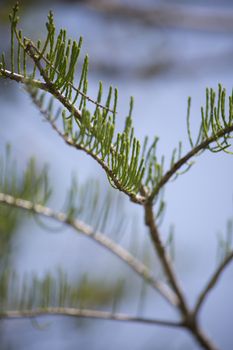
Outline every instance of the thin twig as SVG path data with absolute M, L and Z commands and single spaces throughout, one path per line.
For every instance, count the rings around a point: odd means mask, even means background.
M 219 279 L 222 274 L 222 273 L 227 266 L 233 259 L 233 251 L 230 253 L 229 253 L 216 270 L 210 278 L 208 282 L 203 290 L 200 294 L 197 300 L 194 310 L 194 315 L 197 315 L 200 310 L 200 309 L 207 297 L 209 293 L 215 286 Z
M 3 318 L 11 319 L 20 318 L 20 319 L 25 318 L 29 318 L 41 316 L 53 316 L 51 315 L 62 316 L 74 317 L 83 318 L 92 318 L 97 319 L 130 322 L 148 324 L 161 326 L 174 327 L 179 328 L 184 326 L 182 322 L 178 322 L 147 318 L 141 317 L 137 317 L 126 314 L 118 313 L 113 313 L 105 311 L 83 309 L 55 307 L 48 307 L 46 308 L 38 308 L 30 310 L 12 311 L 4 311 L 0 313 L 0 319 Z
M 212 143 L 216 141 L 216 140 L 233 131 L 233 124 L 224 128 L 195 147 L 173 165 L 171 169 L 167 171 L 160 181 L 156 186 L 152 192 L 150 196 L 150 200 L 152 200 L 158 193 L 161 189 L 172 177 L 183 165 L 187 163 L 190 159 L 201 151 L 205 149 Z
M 28 42 L 26 49 L 26 50 L 35 63 L 39 71 L 47 86 L 47 90 L 63 104 L 69 111 L 71 113 L 79 120 L 81 120 L 81 112 L 58 90 L 48 77 L 43 68 L 40 61 L 35 54 L 33 50 L 34 50 L 33 46 L 32 46 L 31 42 Z
M 48 88 L 48 82 L 43 82 L 39 80 L 35 79 L 31 77 L 25 77 L 25 76 L 18 73 L 16 73 L 0 67 L 0 75 L 1 73 L 3 77 L 9 78 L 17 82 L 23 83 L 25 84 L 30 83 L 34 86 L 48 92 L 51 92 Z M 72 89 L 82 96 L 90 102 L 94 104 L 98 107 L 103 109 L 109 112 L 118 114 L 112 110 L 106 107 L 94 100 L 90 97 L 77 88 L 72 84 L 68 81 L 68 85 L 72 87 Z M 40 52 L 33 43 L 28 38 L 28 45 L 30 45 L 36 52 L 40 54 Z M 43 56 L 42 55 L 43 60 L 48 64 L 55 70 L 57 74 L 59 73 L 47 59 Z M 35 56 L 34 54 L 32 58 L 32 52 L 29 54 L 31 58 L 35 61 Z M 23 43 L 20 45 L 24 47 Z M 62 93 L 61 96 L 63 96 Z
M 95 232 L 92 227 L 79 220 L 73 220 L 66 215 L 65 213 L 61 212 L 56 212 L 49 208 L 42 205 L 33 203 L 30 201 L 14 197 L 8 194 L 0 193 L 0 203 L 3 203 L 35 213 L 47 217 L 51 218 L 55 220 L 66 224 L 70 226 L 77 231 L 81 232 L 86 236 L 92 239 L 99 244 L 104 247 L 122 260 L 142 278 L 156 290 L 173 306 L 177 306 L 178 301 L 176 296 L 168 286 L 164 283 L 155 279 L 152 274 L 150 270 L 142 262 L 137 259 L 121 246 L 116 243 L 105 235 L 99 232 Z
M 166 275 L 168 277 L 169 283 L 176 295 L 179 301 L 179 305 L 178 306 L 185 320 L 189 312 L 186 303 L 181 287 L 180 287 L 175 273 L 172 265 L 161 240 L 159 232 L 154 219 L 152 203 L 148 202 L 144 205 L 145 215 L 145 223 L 148 227 L 155 249 L 158 255 L 163 268 Z
M 91 151 L 81 144 L 78 144 L 73 141 L 73 139 L 60 131 L 54 121 L 51 117 L 47 110 L 41 108 L 41 107 L 35 97 L 31 94 L 30 90 L 28 91 L 31 97 L 33 102 L 39 110 L 40 112 L 43 116 L 49 123 L 59 136 L 63 139 L 66 144 L 84 152 L 91 156 L 93 159 L 97 161 L 100 166 L 101 166 L 117 188 L 120 191 L 124 193 L 128 196 L 129 196 L 131 201 L 138 204 L 143 204 L 145 200 L 145 197 L 140 195 L 141 194 L 135 194 L 130 192 L 123 188 L 122 187 L 115 174 L 114 173 L 106 163 L 97 155 Z M 113 153 L 113 147 L 112 145 L 111 150 Z
M 68 82 L 68 85 L 72 87 L 72 89 L 82 96 L 90 102 L 91 102 L 96 105 L 96 106 L 101 108 L 109 112 L 114 113 L 115 113 L 114 111 L 104 106 L 91 98 L 84 93 L 79 89 L 75 87 L 72 83 Z M 59 72 L 51 63 L 47 58 L 42 55 L 41 57 L 41 53 L 35 45 L 31 40 L 27 39 L 31 46 L 39 55 L 40 59 L 42 58 L 45 62 L 46 63 L 58 74 L 59 74 Z
M 11 71 L 0 68 L 0 73 L 3 77 L 8 78 L 17 82 L 21 83 L 25 85 L 30 85 L 37 88 L 50 93 L 60 101 L 77 119 L 81 120 L 81 111 L 72 105 L 71 102 L 60 93 L 59 90 L 55 89 L 53 84 L 52 83 L 47 77 L 46 81 L 44 77 L 45 82 L 43 82 L 39 80 L 28 77 L 24 77 L 23 75 L 16 73 L 11 72 Z M 41 69 L 43 70 L 42 66 Z
M 5 78 L 8 78 L 17 82 L 24 84 L 31 84 L 37 88 L 49 92 L 47 85 L 47 84 L 39 80 L 30 78 L 14 72 L 1 68 L 0 69 L 0 75 Z
M 31 42 L 28 42 L 27 51 L 32 59 L 33 59 L 39 70 L 41 75 L 46 83 L 43 83 L 38 80 L 27 78 L 19 74 L 13 73 L 9 71 L 3 70 L 2 74 L 6 77 L 26 85 L 31 85 L 39 88 L 52 94 L 55 98 L 61 102 L 61 103 L 76 119 L 81 121 L 82 112 L 78 109 L 63 95 L 56 88 L 50 80 L 44 70 L 39 60 L 33 51 L 34 47 Z M 62 133 L 57 129 L 53 122 L 53 127 L 64 140 L 67 144 L 76 148 L 84 151 L 97 161 L 105 171 L 116 187 L 122 192 L 129 196 L 132 202 L 140 204 L 143 204 L 146 199 L 139 194 L 135 194 L 130 192 L 123 188 L 114 173 L 104 161 L 92 152 L 89 151 L 84 147 L 73 142 L 73 140 Z M 36 104 L 42 114 L 45 115 L 46 111 L 42 110 L 38 104 Z M 115 151 L 112 145 L 110 149 L 113 154 Z M 47 112 L 47 119 L 51 123 Z M 35 98 L 32 102 L 36 103 Z

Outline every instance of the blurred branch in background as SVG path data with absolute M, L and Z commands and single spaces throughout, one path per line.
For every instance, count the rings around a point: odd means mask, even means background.
M 20 318 L 20 319 L 32 317 L 36 317 L 48 315 L 50 316 L 54 315 L 59 316 L 63 316 L 87 318 L 97 319 L 104 320 L 109 320 L 138 323 L 169 327 L 174 327 L 178 328 L 183 327 L 182 322 L 175 322 L 156 319 L 151 319 L 140 317 L 131 316 L 127 314 L 117 313 L 113 313 L 104 311 L 84 309 L 70 308 L 50 308 L 44 309 L 42 308 L 34 310 L 30 310 L 21 312 L 17 311 L 9 311 L 0 315 L 2 318 L 6 317 L 9 319 L 13 319 Z
M 144 32 L 145 42 L 141 46 L 145 54 L 142 58 L 142 53 L 138 52 L 136 57 L 141 57 L 138 62 L 130 67 L 125 67 L 114 61 L 109 62 L 99 63 L 98 68 L 117 74 L 132 75 L 141 78 L 150 78 L 159 74 L 163 74 L 175 70 L 182 76 L 188 72 L 196 71 L 205 67 L 213 66 L 220 61 L 226 64 L 230 64 L 233 55 L 233 51 L 231 43 L 218 50 L 218 46 L 222 39 L 233 32 L 233 7 L 228 5 L 227 7 L 219 6 L 195 5 L 195 2 L 186 5 L 166 2 L 147 5 L 140 1 L 140 6 L 136 6 L 134 1 L 129 1 L 126 3 L 118 1 L 99 1 L 87 0 L 83 2 L 87 7 L 100 14 L 107 20 L 119 21 L 142 28 L 147 28 L 148 33 L 153 31 L 153 37 L 148 40 Z M 208 41 L 213 40 L 215 45 L 210 50 L 206 50 L 206 47 L 211 47 L 211 44 L 205 46 L 204 50 L 199 47 L 194 54 L 190 56 L 188 52 L 190 48 L 189 42 L 193 40 L 193 47 L 195 47 L 195 42 L 192 35 L 199 36 L 203 34 Z M 135 35 L 130 37 L 128 41 L 130 46 L 131 41 L 137 41 L 140 33 L 135 30 Z M 177 36 L 181 38 L 177 43 L 172 35 L 175 30 L 178 31 Z M 188 39 L 183 37 L 184 33 L 188 35 Z M 220 38 L 215 36 L 220 34 Z
M 51 218 L 59 222 L 65 223 L 70 226 L 76 231 L 81 233 L 90 238 L 100 245 L 108 250 L 115 255 L 121 260 L 126 263 L 129 267 L 147 283 L 154 289 L 160 293 L 171 305 L 177 305 L 177 299 L 175 295 L 166 284 L 161 281 L 156 280 L 150 270 L 142 262 L 138 260 L 125 249 L 121 246 L 116 243 L 112 240 L 105 234 L 97 232 L 93 228 L 79 220 L 74 220 L 68 215 L 64 213 L 60 212 L 55 212 L 50 209 L 39 204 L 35 204 L 32 202 L 1 193 L 0 194 L 0 202 L 14 207 L 23 209 L 23 210 Z
M 18 281 L 17 274 L 6 268 L 0 276 L 0 317 L 19 317 L 30 317 L 47 313 L 129 321 L 143 322 L 185 327 L 201 347 L 210 350 L 218 349 L 202 331 L 197 314 L 203 302 L 225 268 L 232 259 L 232 253 L 218 268 L 200 294 L 194 311 L 189 305 L 189 295 L 183 288 L 175 271 L 175 264 L 170 256 L 170 252 L 158 227 L 161 215 L 164 209 L 163 188 L 172 177 L 176 178 L 191 167 L 189 159 L 207 149 L 214 153 L 222 151 L 232 155 L 230 150 L 233 128 L 233 95 L 226 97 L 226 90 L 219 84 L 218 93 L 211 89 L 206 88 L 206 104 L 201 109 L 201 122 L 198 135 L 193 136 L 190 127 L 190 98 L 188 103 L 187 122 L 187 132 L 191 149 L 183 155 L 182 142 L 173 150 L 170 160 L 164 162 L 164 155 L 161 159 L 157 155 L 157 135 L 148 149 L 148 136 L 142 144 L 135 136 L 132 117 L 133 99 L 131 99 L 129 112 L 122 133 L 115 128 L 118 92 L 110 87 L 106 102 L 102 104 L 103 86 L 100 82 L 96 100 L 89 98 L 88 85 L 88 59 L 86 55 L 80 72 L 79 86 L 74 85 L 75 70 L 77 66 L 82 40 L 77 42 L 67 38 L 65 30 L 60 29 L 58 37 L 52 11 L 48 14 L 47 35 L 43 47 L 40 40 L 28 39 L 18 27 L 18 3 L 10 14 L 11 28 L 10 64 L 6 61 L 3 53 L 0 68 L 1 76 L 5 79 L 13 79 L 24 84 L 42 114 L 64 140 L 68 144 L 92 157 L 102 167 L 112 187 L 127 195 L 131 200 L 141 205 L 144 215 L 144 223 L 148 230 L 154 252 L 162 270 L 162 277 L 156 278 L 146 264 L 110 238 L 110 230 L 108 223 L 110 200 L 99 194 L 105 205 L 99 210 L 98 193 L 90 192 L 90 186 L 85 186 L 83 202 L 74 181 L 68 194 L 64 210 L 54 210 L 46 205 L 51 193 L 46 172 L 38 173 L 32 161 L 20 182 L 27 185 L 21 190 L 16 183 L 16 169 L 4 165 L 0 185 L 0 204 L 21 209 L 31 215 L 36 214 L 55 220 L 59 224 L 65 224 L 74 230 L 85 235 L 119 258 L 140 277 L 143 282 L 139 295 L 139 316 L 116 314 L 116 300 L 121 291 L 121 284 L 115 284 L 116 276 L 108 265 L 109 272 L 114 278 L 114 283 L 108 288 L 100 284 L 87 283 L 87 279 L 83 278 L 80 285 L 69 285 L 66 275 L 61 274 L 57 280 L 48 274 L 43 280 L 35 277 L 30 280 L 26 277 Z M 180 317 L 179 323 L 147 319 L 139 317 L 142 311 L 146 282 L 176 309 Z M 83 301 L 92 304 L 93 290 L 95 295 L 94 300 L 102 306 L 113 300 L 113 312 L 84 309 Z M 53 99 L 62 104 L 54 114 Z M 95 271 L 97 264 L 91 253 L 89 258 Z M 90 219 L 83 222 L 81 216 L 86 214 Z M 55 122 L 64 127 L 60 130 L 55 128 Z M 115 210 L 111 212 L 112 221 L 115 221 Z M 81 207 L 76 204 L 76 198 L 83 203 Z M 178 171 L 184 166 L 188 167 L 182 172 Z M 29 58 L 34 65 L 26 64 Z M 37 90 L 39 84 L 40 90 L 43 86 L 43 93 Z M 44 95 L 44 87 L 50 95 Z M 100 231 L 99 226 L 108 228 Z M 35 78 L 43 79 L 41 84 Z M 173 124 L 166 124 L 170 129 Z M 110 54 L 106 59 L 111 61 Z M 225 248 L 230 249 L 230 243 Z M 138 45 L 141 52 L 143 47 Z M 157 270 L 157 263 L 153 268 Z
M 222 275 L 223 272 L 231 262 L 233 259 L 233 251 L 232 251 L 228 253 L 225 258 L 220 265 L 216 269 L 203 290 L 200 294 L 197 300 L 194 312 L 196 316 L 199 312 L 204 302 L 205 302 L 210 291 L 216 286 L 219 279 Z
M 213 3 L 209 5 L 203 1 L 201 6 L 194 1 L 187 4 L 181 4 L 177 1 L 170 2 L 166 1 L 158 3 L 158 2 L 129 1 L 109 0 L 71 0 L 67 1 L 61 0 L 52 0 L 49 4 L 55 3 L 78 4 L 88 7 L 105 15 L 120 19 L 127 19 L 127 21 L 137 21 L 137 22 L 145 25 L 166 28 L 170 28 L 194 30 L 198 30 L 222 32 L 233 32 L 233 9 L 229 2 L 226 3 L 222 2 L 216 6 Z M 9 1 L 3 1 L 0 5 L 1 19 L 5 18 L 8 19 L 9 10 L 15 2 L 15 0 L 11 0 Z M 21 7 L 40 5 L 48 2 L 44 0 L 38 2 L 31 0 L 20 0 Z
M 96 15 L 100 21 L 108 21 L 103 26 L 119 27 L 122 23 L 121 31 L 113 31 L 103 32 L 103 38 L 99 40 L 97 32 L 95 42 L 92 43 L 95 51 L 95 60 L 91 66 L 93 71 L 97 71 L 108 76 L 124 76 L 141 78 L 145 79 L 172 71 L 178 71 L 179 75 L 183 76 L 189 72 L 196 72 L 206 67 L 214 66 L 221 60 L 222 64 L 231 64 L 233 53 L 231 40 L 226 41 L 225 45 L 220 45 L 224 39 L 233 32 L 233 8 L 229 2 L 215 6 L 213 2 L 209 5 L 205 2 L 200 5 L 193 2 L 186 4 L 179 4 L 175 1 L 171 3 L 165 1 L 161 3 L 144 1 L 110 1 L 102 0 L 98 1 L 90 0 L 74 0 L 70 1 L 54 0 L 49 4 L 70 5 L 76 5 L 77 16 L 80 8 L 86 9 L 87 22 L 92 14 Z M 196 49 L 194 55 L 189 55 L 189 42 L 193 39 L 193 35 L 198 36 L 203 35 L 210 44 Z M 7 21 L 9 10 L 16 1 L 10 0 L 0 5 L 0 21 Z M 38 2 L 30 0 L 24 0 L 20 2 L 24 10 L 33 8 L 37 6 L 48 6 L 45 1 Z M 135 55 L 128 56 L 128 52 L 134 51 L 140 44 L 141 50 Z M 110 45 L 106 35 L 110 35 L 112 44 Z M 173 36 L 174 30 L 178 31 L 175 39 Z M 100 48 L 94 47 L 97 40 Z M 188 34 L 188 38 L 184 38 L 183 34 Z M 195 39 L 192 45 L 195 49 Z M 114 50 L 114 55 L 109 52 Z M 177 42 L 177 37 L 181 36 Z
M 194 1 L 194 5 L 181 5 L 174 2 L 172 4 L 160 3 L 153 6 L 135 6 L 134 2 L 132 1 L 127 4 L 123 4 L 119 1 L 100 1 L 86 0 L 82 2 L 91 8 L 104 14 L 122 19 L 127 19 L 127 21 L 137 21 L 137 22 L 145 25 L 165 28 L 169 28 L 210 31 L 225 32 L 233 32 L 233 8 L 231 7 L 226 8 L 211 6 L 196 6 Z

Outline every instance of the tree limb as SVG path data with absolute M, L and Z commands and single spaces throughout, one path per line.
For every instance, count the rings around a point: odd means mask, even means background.
M 114 313 L 105 311 L 82 309 L 58 307 L 50 307 L 46 308 L 38 308 L 30 310 L 14 311 L 6 311 L 0 312 L 0 320 L 5 318 L 10 319 L 21 318 L 19 319 L 25 318 L 29 318 L 41 316 L 51 315 L 62 316 L 74 317 L 87 318 L 107 320 L 111 320 L 138 323 L 155 325 L 171 327 L 184 327 L 183 322 L 178 322 L 147 318 L 131 316 L 127 314 L 118 313 Z
M 228 134 L 233 131 L 233 125 L 229 125 L 231 126 L 227 126 L 218 132 L 214 135 L 208 138 L 192 149 L 186 155 L 181 158 L 175 163 L 174 164 L 171 169 L 168 170 L 161 179 L 152 192 L 150 196 L 150 200 L 153 200 L 154 198 L 165 184 L 169 181 L 176 172 L 194 156 L 198 154 L 201 151 L 206 149 L 209 145 L 225 135 Z
M 189 312 L 183 293 L 180 286 L 179 287 L 178 281 L 169 258 L 166 253 L 165 247 L 164 247 L 162 242 L 154 219 L 152 203 L 149 202 L 144 205 L 145 215 L 145 223 L 148 227 L 150 232 L 151 238 L 162 265 L 165 273 L 168 278 L 169 283 L 176 295 L 179 301 L 179 305 L 178 306 L 185 320 Z
M 23 84 L 33 84 L 35 87 L 47 92 L 49 91 L 46 83 L 43 82 L 39 80 L 30 78 L 14 72 L 12 72 L 6 69 L 4 69 L 0 67 L 0 77 L 2 74 L 2 77 L 10 79 Z
M 68 217 L 65 213 L 61 212 L 56 212 L 49 208 L 42 205 L 33 203 L 27 200 L 16 198 L 8 194 L 0 193 L 0 202 L 11 206 L 19 208 L 47 217 L 51 218 L 55 220 L 66 224 L 70 226 L 77 231 L 81 232 L 86 236 L 92 239 L 99 244 L 104 247 L 118 257 L 123 261 L 142 278 L 154 289 L 158 291 L 164 299 L 174 306 L 177 306 L 178 301 L 176 296 L 168 286 L 162 282 L 155 279 L 148 268 L 142 262 L 138 260 L 126 250 L 105 235 L 99 232 L 95 232 L 92 227 L 79 220 L 74 220 Z
M 197 321 L 189 307 L 186 302 L 186 299 L 182 289 L 179 284 L 179 282 L 169 258 L 166 253 L 166 250 L 161 240 L 159 232 L 154 219 L 152 203 L 148 202 L 144 205 L 145 215 L 145 224 L 148 226 L 152 241 L 159 258 L 164 270 L 166 276 L 170 285 L 178 299 L 179 303 L 178 303 L 177 307 L 183 319 L 183 323 L 185 327 L 193 336 L 196 340 L 198 344 L 202 346 L 204 349 L 213 350 L 217 350 L 216 346 L 212 342 L 202 331 L 199 327 Z
M 233 259 L 233 251 L 229 253 L 216 270 L 210 278 L 208 282 L 203 290 L 200 294 L 197 300 L 196 305 L 194 309 L 194 315 L 196 316 L 200 310 L 200 309 L 207 297 L 209 293 L 215 286 L 219 279 L 221 275 L 224 270 Z
M 103 169 L 106 173 L 112 180 L 114 184 L 117 188 L 120 191 L 124 193 L 129 197 L 132 202 L 139 204 L 143 204 L 144 200 L 145 202 L 145 197 L 139 194 L 135 194 L 128 191 L 123 188 L 114 173 L 104 161 L 97 155 L 91 151 L 81 144 L 78 144 L 73 141 L 72 138 L 66 135 L 62 132 L 59 129 L 55 123 L 53 119 L 51 119 L 51 116 L 46 109 L 42 109 L 38 102 L 30 92 L 30 89 L 29 92 L 33 102 L 39 110 L 40 112 L 43 116 L 49 123 L 58 135 L 63 139 L 66 144 L 79 150 L 83 151 L 94 159 Z M 114 152 L 113 146 L 112 148 L 112 152 Z
M 61 307 L 49 307 L 45 308 L 37 308 L 32 310 L 10 311 L 6 311 L 0 312 L 0 318 L 14 319 L 17 318 L 28 318 L 48 315 L 75 317 L 88 318 L 92 318 L 106 320 L 120 321 L 129 322 L 133 322 L 147 324 L 170 327 L 184 327 L 183 323 L 181 322 L 167 321 L 163 320 L 140 317 L 136 317 L 125 314 L 119 313 L 115 313 L 104 311 L 95 310 L 81 309 Z
M 4 77 L 9 78 L 14 81 L 22 83 L 26 85 L 36 87 L 48 92 L 54 96 L 76 119 L 81 121 L 82 112 L 71 103 L 54 85 L 50 80 L 47 75 L 41 64 L 39 59 L 35 53 L 36 47 L 32 42 L 27 39 L 28 41 L 26 50 L 31 58 L 35 63 L 44 81 L 44 82 L 39 81 L 34 79 L 26 78 L 22 75 L 11 72 L 0 68 L 0 72 Z M 62 133 L 51 120 L 51 117 L 46 110 L 42 110 L 33 96 L 31 95 L 33 101 L 47 120 L 49 121 L 53 128 L 63 139 L 67 144 L 76 148 L 84 151 L 98 162 L 112 181 L 117 188 L 122 192 L 129 196 L 132 202 L 142 204 L 145 199 L 139 194 L 134 194 L 123 188 L 114 173 L 104 161 L 99 157 L 92 152 L 91 152 L 81 145 L 76 144 L 73 140 Z M 94 103 L 102 108 L 106 108 L 84 95 L 88 100 Z M 111 146 L 111 152 L 114 153 L 115 151 L 113 146 Z M 43 57 L 46 61 L 47 63 L 47 59 Z M 112 112 L 111 110 L 108 111 Z

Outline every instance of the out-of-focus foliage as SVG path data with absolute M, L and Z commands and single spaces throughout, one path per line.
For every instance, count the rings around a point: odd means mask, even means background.
M 45 312 L 47 308 L 62 308 L 62 307 L 83 309 L 81 308 L 93 308 L 97 306 L 106 306 L 114 308 L 115 304 L 123 295 L 124 291 L 122 287 L 123 285 L 121 281 L 116 281 L 112 284 L 100 279 L 96 280 L 89 280 L 85 274 L 78 282 L 71 282 L 63 271 L 59 270 L 57 274 L 53 274 L 47 273 L 43 278 L 39 278 L 35 275 L 30 275 L 28 274 L 21 277 L 15 272 L 10 272 L 6 269 L 1 275 L 0 284 L 0 313 L 4 314 L 4 310 L 8 311 L 13 310 L 24 311 L 22 310 L 44 309 Z
M 18 198 L 28 199 L 37 202 L 46 204 L 51 194 L 51 191 L 48 185 L 47 166 L 40 170 L 36 167 L 35 160 L 31 159 L 22 177 L 19 175 L 21 171 L 18 171 L 16 161 L 12 158 L 11 153 L 10 146 L 7 145 L 5 155 L 0 155 L 0 192 L 12 195 Z M 0 204 L 0 267 L 4 269 L 9 262 L 12 241 L 17 230 L 22 222 L 24 217 L 23 214 L 16 209 Z

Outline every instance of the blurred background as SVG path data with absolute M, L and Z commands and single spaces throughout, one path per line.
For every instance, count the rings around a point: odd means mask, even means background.
M 96 97 L 99 79 L 103 81 L 106 91 L 110 84 L 119 88 L 118 124 L 122 126 L 128 111 L 130 95 L 135 97 L 134 122 L 137 137 L 142 140 L 147 135 L 160 137 L 158 152 L 168 158 L 180 140 L 184 140 L 184 152 L 189 149 L 186 128 L 187 97 L 192 96 L 191 123 L 195 134 L 200 122 L 200 108 L 205 102 L 205 87 L 217 88 L 219 82 L 224 85 L 229 95 L 232 91 L 233 25 L 233 1 L 157 1 L 153 0 L 101 1 L 26 1 L 20 1 L 20 23 L 25 35 L 36 39 L 44 37 L 46 17 L 49 10 L 53 10 L 57 28 L 66 28 L 72 40 L 82 35 L 84 39 L 82 54 L 88 53 L 90 58 L 89 95 Z M 57 234 L 49 232 L 37 225 L 33 219 L 26 218 L 8 228 L 12 235 L 7 245 L 10 264 L 21 274 L 35 272 L 42 277 L 48 272 L 56 274 L 60 267 L 68 274 L 70 281 L 81 288 L 85 279 L 84 295 L 85 307 L 95 307 L 107 310 L 111 309 L 112 296 L 119 287 L 118 280 L 123 281 L 121 295 L 117 302 L 116 311 L 158 318 L 177 318 L 176 314 L 149 287 L 144 289 L 140 280 L 126 267 L 113 256 L 83 237 L 66 228 Z M 225 237 L 228 223 L 232 218 L 232 186 L 233 164 L 231 156 L 221 153 L 214 154 L 205 152 L 189 172 L 168 185 L 165 192 L 166 212 L 160 229 L 165 242 L 173 226 L 175 234 L 175 265 L 189 302 L 192 306 L 199 292 L 218 263 L 219 237 Z M 0 80 L 1 125 L 0 132 L 0 153 L 4 155 L 6 143 L 12 144 L 12 157 L 17 160 L 19 172 L 24 169 L 30 157 L 35 156 L 39 169 L 47 162 L 54 193 L 50 205 L 60 211 L 65 200 L 65 196 L 74 174 L 84 189 L 88 181 L 98 180 L 101 196 L 108 195 L 109 185 L 105 176 L 93 160 L 66 146 L 43 120 L 22 87 L 12 82 Z M 85 349 L 101 350 L 108 349 L 199 349 L 188 333 L 178 330 L 140 325 L 91 320 L 80 321 L 61 318 L 49 317 L 38 320 L 44 330 L 37 330 L 29 320 L 0 321 L 0 350 Z M 233 266 L 226 269 L 218 285 L 211 294 L 201 313 L 201 322 L 204 329 L 222 349 L 232 349 L 233 343 L 232 325 L 233 319 Z M 120 195 L 112 194 L 115 211 L 115 222 L 125 222 L 120 226 L 121 236 L 118 241 L 142 259 L 149 259 L 151 267 L 155 274 L 160 275 L 156 260 L 151 252 L 148 234 L 143 225 L 142 211 Z M 0 50 L 9 54 L 9 41 L 10 35 L 8 15 L 14 1 L 0 0 Z M 111 236 L 107 226 L 104 231 Z M 89 296 L 90 289 L 94 292 Z

